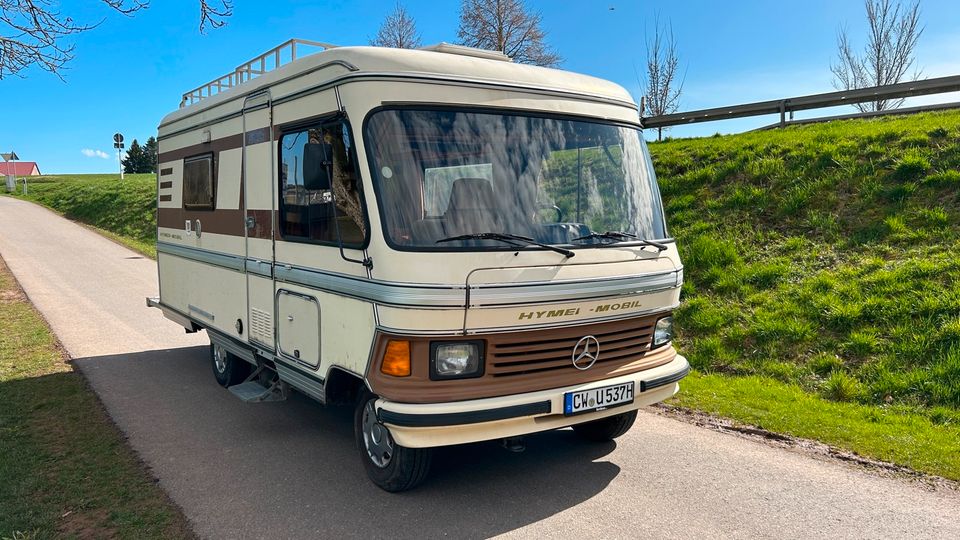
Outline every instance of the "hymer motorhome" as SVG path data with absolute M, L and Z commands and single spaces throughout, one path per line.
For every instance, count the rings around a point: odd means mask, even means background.
M 515 448 L 524 434 L 569 427 L 586 439 L 608 442 L 632 427 L 639 408 L 672 397 L 690 367 L 672 346 L 672 312 L 678 305 L 683 269 L 665 224 L 662 203 L 634 101 L 620 85 L 578 74 L 514 63 L 499 53 L 444 44 L 413 50 L 366 47 L 339 47 L 293 40 L 237 68 L 234 72 L 185 94 L 180 107 L 159 125 L 158 256 L 160 296 L 147 301 L 189 331 L 207 330 L 213 371 L 218 382 L 246 401 L 281 401 L 293 388 L 321 402 L 355 402 L 355 432 L 359 454 L 372 481 L 389 492 L 410 489 L 427 475 L 431 448 L 500 438 Z M 300 55 L 309 45 L 324 50 Z

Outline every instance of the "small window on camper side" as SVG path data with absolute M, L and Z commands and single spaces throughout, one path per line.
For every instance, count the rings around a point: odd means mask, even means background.
M 183 171 L 183 208 L 191 210 L 215 210 L 215 182 L 213 153 L 184 159 Z
M 280 141 L 280 221 L 281 235 L 287 240 L 337 245 L 338 230 L 344 246 L 358 248 L 365 244 L 367 227 L 366 212 L 355 162 L 355 155 L 347 123 L 334 121 L 285 132 Z

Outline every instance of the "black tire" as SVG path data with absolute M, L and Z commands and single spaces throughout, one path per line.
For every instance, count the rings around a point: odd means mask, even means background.
M 380 488 L 389 492 L 400 492 L 412 489 L 424 481 L 429 471 L 432 453 L 430 448 L 408 448 L 397 445 L 387 429 L 376 417 L 372 407 L 377 397 L 364 388 L 358 397 L 354 415 L 355 439 L 359 454 L 369 478 Z M 374 441 L 368 443 L 367 438 L 376 435 L 380 442 Z M 380 454 L 379 463 L 373 460 L 375 454 Z M 365 434 L 365 422 L 370 433 Z
M 227 387 L 242 383 L 250 374 L 252 366 L 246 361 L 227 351 L 222 346 L 211 343 L 210 348 L 210 354 L 212 370 L 217 381 L 222 387 Z M 218 353 L 220 356 L 218 362 Z
M 626 433 L 633 425 L 637 417 L 638 410 L 628 412 L 580 424 L 574 425 L 573 429 L 576 434 L 584 439 L 595 442 L 609 442 Z

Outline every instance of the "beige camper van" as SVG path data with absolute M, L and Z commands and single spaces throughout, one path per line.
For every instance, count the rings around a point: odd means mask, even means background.
M 637 418 L 637 409 L 671 397 L 690 367 L 672 346 L 672 311 L 677 307 L 684 270 L 666 226 L 656 179 L 632 99 L 621 86 L 585 75 L 518 64 L 498 53 L 444 44 L 416 50 L 334 46 L 293 40 L 184 95 L 181 106 L 159 124 L 158 227 L 159 297 L 147 301 L 188 331 L 207 330 L 213 372 L 219 384 L 249 402 L 282 400 L 294 389 L 321 402 L 354 403 L 357 451 L 374 483 L 391 492 L 412 488 L 427 475 L 432 447 L 499 439 L 516 449 L 525 434 L 567 427 L 588 440 L 608 441 L 625 433 Z

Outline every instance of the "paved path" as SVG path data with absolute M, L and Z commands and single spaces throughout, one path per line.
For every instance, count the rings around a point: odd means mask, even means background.
M 960 494 L 947 489 L 932 490 L 918 483 L 877 476 L 848 465 L 776 448 L 645 412 L 634 429 L 616 443 L 594 445 L 578 442 L 569 430 L 530 436 L 526 453 L 510 455 L 493 442 L 440 449 L 430 479 L 417 491 L 389 496 L 367 481 L 353 445 L 350 411 L 344 408 L 324 408 L 298 395 L 284 403 L 244 404 L 216 385 L 210 370 L 203 336 L 187 335 L 144 305 L 144 297 L 156 293 L 155 264 L 99 236 L 29 203 L 0 196 L 0 252 L 32 300 L 48 320 L 135 449 L 153 471 L 201 536 L 215 538 L 381 537 L 385 538 L 482 537 L 593 538 L 690 537 L 960 538 Z

